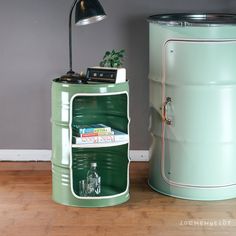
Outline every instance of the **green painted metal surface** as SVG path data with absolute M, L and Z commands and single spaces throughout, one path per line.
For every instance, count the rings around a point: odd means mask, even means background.
M 127 144 L 125 145 L 117 146 L 113 147 L 99 148 L 89 148 L 87 149 L 73 148 L 72 152 L 73 160 L 72 166 L 73 170 L 73 188 L 76 194 L 79 195 L 79 188 L 78 181 L 84 179 L 86 174 L 90 167 L 90 163 L 93 162 L 99 163 L 97 169 L 100 176 L 102 176 L 102 181 L 103 187 L 101 190 L 101 196 L 113 195 L 118 194 L 126 191 L 127 183 L 127 179 L 128 171 L 127 173 L 128 160 L 127 156 L 128 156 L 127 150 L 128 150 Z
M 74 131 L 73 127 L 79 127 L 83 125 L 102 123 L 129 134 L 129 100 L 128 96 L 129 88 L 128 82 L 117 84 L 65 84 L 54 81 L 52 83 L 52 184 L 53 188 L 52 195 L 53 200 L 59 203 L 71 206 L 88 207 L 103 207 L 115 205 L 123 203 L 129 199 L 129 143 L 121 145 L 108 147 L 94 147 L 90 148 L 72 147 L 71 136 Z M 79 181 L 85 178 L 87 172 L 92 162 L 97 162 L 97 170 L 102 179 L 101 194 L 97 197 L 83 197 L 79 196 Z
M 222 200 L 236 197 L 236 125 L 235 121 L 236 115 L 236 69 L 235 65 L 236 57 L 236 25 L 184 26 L 152 23 L 150 25 L 150 69 L 149 73 L 151 118 L 150 131 L 153 139 L 150 152 L 149 185 L 155 190 L 165 194 L 177 197 L 196 200 Z

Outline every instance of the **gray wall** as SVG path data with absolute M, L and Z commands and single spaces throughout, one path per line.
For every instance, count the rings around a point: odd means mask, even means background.
M 0 0 L 0 71 L 1 75 L 0 96 L 0 149 L 51 149 L 50 98 L 50 92 L 51 80 L 66 72 L 68 68 L 68 36 L 67 27 L 68 15 L 72 0 Z M 130 90 L 131 138 L 131 149 L 149 149 L 148 122 L 148 25 L 145 19 L 150 15 L 159 13 L 200 11 L 205 12 L 236 12 L 236 5 L 233 0 L 150 0 L 100 0 L 108 15 L 107 19 L 96 24 L 80 27 L 74 27 L 73 32 L 74 69 L 77 71 L 84 70 L 89 66 L 97 65 L 100 59 L 106 50 L 124 48 L 127 53 L 125 65 L 130 83 Z

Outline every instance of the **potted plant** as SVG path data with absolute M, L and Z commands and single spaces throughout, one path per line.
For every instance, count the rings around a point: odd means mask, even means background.
M 125 50 L 123 49 L 117 51 L 113 49 L 112 51 L 107 51 L 103 57 L 103 58 L 99 65 L 100 65 L 100 68 L 104 68 L 104 70 L 113 70 L 113 76 L 114 74 L 114 70 L 116 71 L 115 74 L 114 79 L 110 79 L 113 80 L 113 83 L 121 83 L 126 81 L 126 69 L 121 67 L 123 66 Z M 112 76 L 111 74 L 110 76 Z
M 111 51 L 107 51 L 103 57 L 103 59 L 100 63 L 101 68 L 102 67 L 119 68 L 123 65 L 124 59 L 125 50 L 123 49 L 119 50 L 121 51 L 115 51 L 114 49 Z

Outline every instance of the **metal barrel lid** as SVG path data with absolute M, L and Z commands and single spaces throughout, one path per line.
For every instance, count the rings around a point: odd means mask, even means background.
M 163 25 L 172 26 L 212 26 L 231 25 L 236 25 L 236 14 L 213 13 L 204 13 L 206 14 L 200 13 L 194 13 L 196 14 L 188 13 L 176 13 L 172 14 L 163 14 L 153 15 L 147 18 L 148 22 L 155 23 Z

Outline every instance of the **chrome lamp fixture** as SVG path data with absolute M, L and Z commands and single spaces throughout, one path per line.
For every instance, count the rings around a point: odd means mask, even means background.
M 81 25 L 85 25 L 97 22 L 102 20 L 107 17 L 106 16 L 105 12 L 102 6 L 99 2 L 98 0 L 75 0 L 72 5 L 69 16 L 69 71 L 64 75 L 59 78 L 60 83 L 61 82 L 70 83 L 81 83 L 83 80 L 83 75 L 75 73 L 72 68 L 72 14 L 75 7 L 75 24 L 80 26 Z

